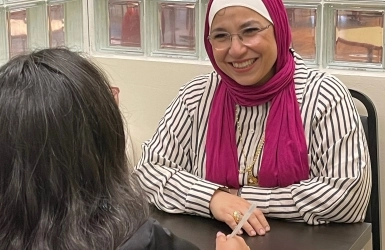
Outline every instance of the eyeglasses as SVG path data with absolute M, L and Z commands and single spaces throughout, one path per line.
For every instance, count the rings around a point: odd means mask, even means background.
M 206 38 L 210 40 L 210 41 L 213 48 L 217 50 L 223 50 L 227 49 L 231 47 L 232 39 L 234 35 L 237 35 L 239 39 L 244 45 L 249 46 L 254 44 L 257 39 L 259 33 L 267 29 L 272 25 L 270 24 L 265 27 L 261 28 L 255 27 L 248 27 L 244 29 L 243 29 L 238 33 L 231 34 L 227 32 L 219 31 L 213 32 Z

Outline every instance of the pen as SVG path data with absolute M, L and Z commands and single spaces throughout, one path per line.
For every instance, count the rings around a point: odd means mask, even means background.
M 256 207 L 256 203 L 252 203 L 247 212 L 243 216 L 241 220 L 233 231 L 228 238 L 231 238 L 235 236 L 238 231 L 239 233 L 239 231 L 248 219 L 255 209 Z

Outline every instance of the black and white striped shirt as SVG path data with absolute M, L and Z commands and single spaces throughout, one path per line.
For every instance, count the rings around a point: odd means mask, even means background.
M 271 188 L 264 188 L 252 186 L 244 186 L 241 191 L 241 197 L 251 202 L 257 202 L 258 207 L 267 217 L 284 218 L 295 221 L 304 221 L 310 224 L 320 224 L 330 222 L 357 222 L 363 220 L 369 199 L 371 183 L 370 162 L 365 136 L 359 116 L 348 90 L 339 80 L 332 76 L 314 69 L 308 69 L 298 54 L 294 53 L 296 63 L 295 78 L 295 89 L 305 130 L 309 161 L 309 179 L 287 187 Z M 198 76 L 181 88 L 178 95 L 167 109 L 154 136 L 142 145 L 142 157 L 136 168 L 142 186 L 146 192 L 149 200 L 159 208 L 169 213 L 187 213 L 210 217 L 209 204 L 214 191 L 220 186 L 205 180 L 206 168 L 206 154 L 205 149 L 209 111 L 214 94 L 221 78 L 215 71 L 209 74 Z M 251 162 L 266 125 L 270 102 L 259 106 L 250 107 L 236 106 L 242 133 L 236 132 L 240 169 Z M 253 173 L 257 176 L 263 154 L 263 149 L 254 166 Z M 239 185 L 247 185 L 247 175 L 239 173 Z M 245 162 L 242 151 L 248 157 Z M 243 139 L 241 144 L 240 135 Z

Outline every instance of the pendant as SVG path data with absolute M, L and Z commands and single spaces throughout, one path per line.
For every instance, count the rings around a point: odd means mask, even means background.
M 257 186 L 258 184 L 258 178 L 253 175 L 252 170 L 252 166 L 249 166 L 247 169 L 247 181 L 248 185 L 252 185 Z
M 248 185 L 257 186 L 258 184 L 258 178 L 253 175 L 250 173 L 248 173 L 247 177 L 247 181 Z

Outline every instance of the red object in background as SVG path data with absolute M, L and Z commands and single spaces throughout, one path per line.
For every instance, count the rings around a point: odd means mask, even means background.
M 139 8 L 137 7 L 128 7 L 126 12 L 123 18 L 122 24 L 121 43 L 122 46 L 139 47 L 141 46 L 140 22 L 140 17 Z

